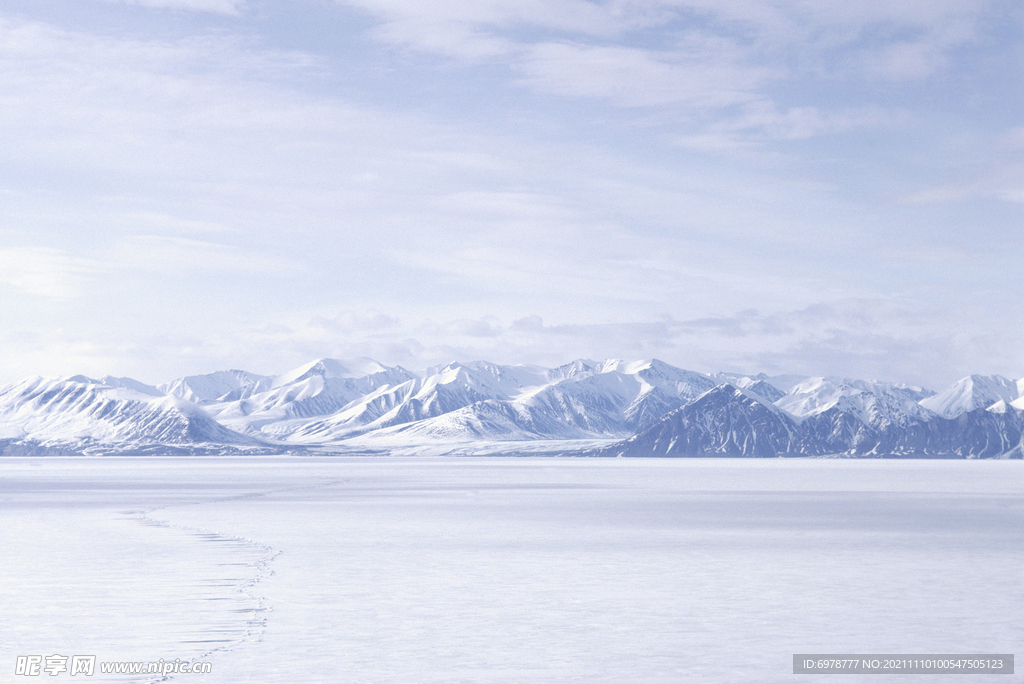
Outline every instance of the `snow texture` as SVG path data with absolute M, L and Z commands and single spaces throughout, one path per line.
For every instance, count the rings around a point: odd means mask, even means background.
M 13 669 L 17 655 L 94 654 L 100 662 L 193 659 L 212 663 L 209 684 L 322 682 L 540 684 L 574 681 L 668 683 L 790 683 L 793 653 L 1014 653 L 1024 637 L 1024 536 L 1024 483 L 1018 462 L 785 459 L 440 459 L 249 457 L 189 458 L 6 458 L 0 503 L 0 589 L 2 682 L 18 682 Z M 160 678 L 97 675 L 91 682 L 153 682 Z M 958 675 L 956 682 L 989 682 L 990 676 Z M 949 677 L 914 675 L 915 682 L 946 682 Z

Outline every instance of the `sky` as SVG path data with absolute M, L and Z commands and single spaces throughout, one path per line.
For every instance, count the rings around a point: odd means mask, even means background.
M 0 8 L 0 384 L 31 375 L 126 375 L 151 384 L 232 367 L 274 375 L 319 357 L 368 357 L 414 370 L 454 360 L 554 366 L 576 358 L 656 358 L 693 371 L 843 376 L 911 383 L 939 389 L 970 373 L 1024 376 L 1024 6 L 1017 0 L 214 0 L 6 0 Z

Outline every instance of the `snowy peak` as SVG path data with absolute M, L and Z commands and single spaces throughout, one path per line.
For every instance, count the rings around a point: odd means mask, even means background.
M 221 426 L 198 406 L 174 396 L 142 392 L 126 387 L 103 384 L 78 375 L 71 378 L 33 378 L 0 388 L 0 438 L 44 445 L 74 445 L 78 451 L 119 451 L 201 444 L 254 446 L 254 442 Z
M 273 378 L 271 388 L 297 383 L 315 376 L 326 378 L 345 378 L 353 376 L 353 372 L 340 361 L 328 358 L 322 358 L 311 362 Z
M 781 375 L 769 376 L 763 372 L 755 375 L 750 375 L 728 372 L 717 372 L 707 376 L 717 383 L 727 383 L 740 388 L 745 388 L 758 382 L 762 381 L 774 387 L 784 393 L 788 393 L 793 387 L 809 379 L 807 376 L 787 375 Z
M 102 385 L 113 387 L 120 387 L 132 390 L 150 396 L 164 396 L 165 393 L 158 388 L 127 377 L 115 377 L 109 375 L 101 377 L 97 382 Z
M 786 395 L 786 391 L 780 388 L 780 384 L 777 380 L 770 378 L 763 373 L 755 376 L 743 376 L 735 374 L 726 374 L 720 373 L 709 377 L 719 383 L 730 384 L 734 386 L 754 393 L 772 403 L 780 399 Z M 789 379 L 791 381 L 780 383 L 788 388 L 798 381 Z M 806 378 L 799 378 L 800 382 Z
M 759 396 L 726 383 L 716 386 L 688 404 L 666 415 L 647 428 L 618 446 L 609 448 L 609 453 L 615 452 L 619 455 L 672 457 L 691 456 L 772 457 L 789 453 L 792 449 L 797 425 L 791 417 Z
M 530 366 L 507 366 L 484 361 L 454 362 L 416 374 L 369 360 L 318 359 L 279 376 L 264 376 L 237 370 L 186 377 L 155 388 L 127 377 L 32 378 L 0 388 L 0 453 L 168 453 L 227 453 L 248 450 L 319 447 L 390 448 L 396 445 L 495 442 L 526 440 L 623 440 L 607 453 L 654 456 L 753 456 L 804 455 L 988 457 L 1020 457 L 1024 452 L 1024 408 L 1018 383 L 996 376 L 970 376 L 939 395 L 917 387 L 834 377 L 707 375 L 674 367 L 657 359 L 636 361 L 580 359 L 551 370 Z
M 1024 452 L 1024 412 L 1003 404 L 963 414 L 955 419 L 946 419 L 918 406 L 927 420 L 898 422 L 881 416 L 896 416 L 899 411 L 884 404 L 894 396 L 881 392 L 869 392 L 846 383 L 822 383 L 823 378 L 815 378 L 803 387 L 803 393 L 826 385 L 834 395 L 798 420 L 746 390 L 723 384 L 683 407 L 665 415 L 651 426 L 625 441 L 598 452 L 607 455 L 646 456 L 724 456 L 761 457 L 795 455 L 817 456 L 842 454 L 852 456 L 886 457 L 1021 458 Z M 899 400 L 899 408 L 905 407 L 909 398 L 905 396 Z
M 703 374 L 674 367 L 654 358 L 643 366 L 628 371 L 653 387 L 669 395 L 684 400 L 694 399 L 719 384 L 709 377 Z
M 1000 401 L 1011 404 L 1021 396 L 1020 383 L 997 375 L 988 376 L 972 375 L 960 380 L 944 391 L 919 401 L 922 406 L 945 418 L 955 418 L 964 413 L 991 406 Z
M 776 406 L 800 418 L 812 416 L 834 409 L 855 416 L 867 425 L 879 427 L 889 424 L 906 425 L 930 420 L 935 414 L 919 404 L 918 399 L 927 392 L 919 388 L 902 385 L 832 377 L 814 377 L 797 384 L 785 395 L 774 402 Z
M 742 386 L 743 389 L 760 397 L 765 401 L 773 403 L 784 397 L 785 393 L 762 378 Z
M 549 384 L 518 397 L 517 404 L 533 415 L 535 425 L 548 425 L 547 430 L 555 430 L 559 424 L 566 435 L 581 430 L 591 434 L 610 435 L 634 432 L 649 425 L 667 412 L 678 407 L 714 387 L 715 383 L 705 375 L 677 368 L 658 360 L 640 361 L 607 360 L 601 363 L 585 360 L 579 360 L 548 373 Z
M 203 375 L 188 376 L 160 385 L 157 389 L 163 392 L 201 405 L 218 402 L 238 400 L 269 388 L 272 378 L 240 370 L 226 370 Z
M 267 386 L 237 399 L 230 395 L 207 407 L 212 415 L 224 424 L 237 431 L 270 439 L 284 439 L 307 423 L 344 410 L 349 405 L 378 390 L 401 385 L 415 381 L 417 377 L 400 367 L 388 367 L 367 359 L 359 359 L 358 363 L 342 362 L 331 359 L 320 359 L 268 380 Z M 368 375 L 352 375 L 365 370 L 374 371 Z
M 319 377 L 327 379 L 353 379 L 384 374 L 390 374 L 397 370 L 404 375 L 410 374 L 400 367 L 388 367 L 372 359 L 362 357 L 343 361 L 329 358 L 321 358 L 308 363 L 273 378 L 270 383 L 270 389 L 298 383 L 313 377 Z
M 479 361 L 464 364 L 457 362 L 427 369 L 421 379 L 397 367 L 390 370 L 389 382 L 373 387 L 332 414 L 303 425 L 295 425 L 287 439 L 303 443 L 340 440 L 364 433 L 428 420 L 453 413 L 467 407 L 489 401 L 506 401 L 519 394 L 529 385 L 544 381 L 544 369 L 522 366 L 505 366 Z M 452 434 L 452 429 L 444 420 L 422 425 L 414 432 L 418 435 L 428 434 L 431 424 L 437 425 L 442 434 Z M 386 373 L 379 373 L 364 380 L 385 378 Z
M 697 399 L 699 400 L 709 401 L 708 397 L 723 397 L 727 399 L 716 399 L 720 401 L 732 400 L 741 401 L 741 397 L 746 399 L 746 405 L 759 410 L 764 409 L 788 420 L 793 420 L 791 416 L 761 395 L 754 391 L 750 387 L 742 388 L 727 383 L 716 386 Z
M 598 371 L 600 364 L 594 361 L 587 359 L 578 359 L 567 364 L 562 365 L 548 371 L 546 375 L 549 382 L 558 382 L 569 378 L 586 376 Z
M 788 393 L 774 402 L 778 407 L 796 416 L 801 417 L 825 411 L 836 405 L 840 398 L 862 393 L 866 390 L 870 391 L 866 384 L 842 378 L 828 377 L 813 377 L 805 380 L 792 387 Z
M 527 366 L 505 366 L 482 361 L 476 361 L 465 364 L 454 362 L 442 367 L 431 368 L 426 371 L 420 394 L 429 392 L 441 384 L 453 388 L 457 386 L 463 391 L 483 399 L 507 399 L 517 395 L 527 388 L 545 384 L 545 370 Z
M 380 438 L 402 434 L 424 437 L 436 429 L 438 435 L 463 434 L 465 438 L 488 438 L 482 433 L 492 429 L 489 439 L 567 439 L 628 436 L 715 385 L 707 376 L 678 369 L 656 360 L 631 362 L 578 360 L 550 371 L 532 366 L 504 366 L 482 361 L 450 364 L 427 369 L 420 380 L 383 389 L 355 401 L 333 415 L 294 429 L 290 441 L 339 440 L 380 430 Z M 398 428 L 416 423 L 416 428 Z

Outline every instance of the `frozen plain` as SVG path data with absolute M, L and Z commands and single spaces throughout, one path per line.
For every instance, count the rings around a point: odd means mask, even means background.
M 791 674 L 793 653 L 1018 653 L 1024 636 L 1024 474 L 1021 462 L 779 459 L 363 458 L 4 458 L 0 464 L 0 608 L 0 681 L 151 682 L 158 676 L 14 676 L 17 655 L 96 654 L 98 662 L 196 659 L 212 663 L 211 674 L 176 675 L 172 681 L 233 682 L 816 682 L 832 677 Z M 912 675 L 907 681 L 949 681 L 946 675 Z M 991 675 L 963 676 L 954 681 L 1005 681 Z

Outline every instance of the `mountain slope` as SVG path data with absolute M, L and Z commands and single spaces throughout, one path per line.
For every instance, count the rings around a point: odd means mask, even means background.
M 772 457 L 792 453 L 798 424 L 793 418 L 760 397 L 728 384 L 723 384 L 712 389 L 685 406 L 666 415 L 654 424 L 618 445 L 608 449 L 608 455 L 674 457 L 728 456 L 733 457 Z
M 808 379 L 793 386 L 788 393 L 774 402 L 776 406 L 799 418 L 810 416 L 835 408 L 847 413 L 855 415 L 866 424 L 881 429 L 888 424 L 904 425 L 931 420 L 936 415 L 918 402 L 924 397 L 929 396 L 929 392 L 920 388 L 897 384 L 873 382 L 830 377 L 817 377 Z
M 269 388 L 272 378 L 240 370 L 217 371 L 204 375 L 188 376 L 157 386 L 160 391 L 200 405 L 223 401 L 229 401 L 242 399 Z
M 749 391 L 723 384 L 684 407 L 672 412 L 633 437 L 603 450 L 602 455 L 647 456 L 735 456 L 748 457 L 841 455 L 863 457 L 1021 458 L 1024 435 L 1024 411 L 1003 402 L 987 409 L 977 409 L 946 419 L 922 408 L 907 409 L 907 396 L 889 403 L 892 395 L 859 390 L 846 383 L 829 387 L 829 401 L 802 405 L 807 411 L 803 417 L 794 417 Z M 806 389 L 821 379 L 812 379 Z
M 230 430 L 219 424 L 197 406 L 179 398 L 167 395 L 155 396 L 121 386 L 113 386 L 80 376 L 52 379 L 32 378 L 0 388 L 0 439 L 4 439 L 7 452 L 40 447 L 89 453 L 120 451 L 142 451 L 160 448 L 183 448 L 207 445 L 208 450 L 218 451 L 222 446 L 259 447 L 260 443 Z
M 1001 376 L 991 376 L 971 375 L 960 380 L 943 392 L 921 400 L 922 406 L 945 418 L 954 418 L 966 412 L 987 408 L 1000 401 L 1011 403 L 1020 397 L 1018 383 Z
M 395 382 L 380 385 L 370 392 L 352 401 L 331 415 L 296 427 L 287 439 L 297 443 L 318 443 L 342 440 L 361 434 L 437 418 L 486 401 L 506 401 L 524 391 L 526 387 L 546 381 L 543 369 L 524 366 L 504 366 L 483 362 L 464 364 L 454 362 L 445 366 L 427 369 L 422 378 L 411 376 L 393 378 Z M 437 437 L 449 435 L 453 429 L 451 421 L 437 423 Z M 431 423 L 427 423 L 418 430 L 418 434 L 429 434 Z M 496 428 L 495 434 L 506 434 L 507 430 Z M 481 424 L 488 422 L 482 416 Z
M 326 418 L 296 428 L 288 439 L 297 443 L 320 443 L 347 439 L 359 435 L 380 432 L 380 437 L 389 437 L 399 432 L 426 438 L 449 439 L 457 433 L 464 439 L 572 439 L 627 436 L 715 385 L 707 376 L 673 367 L 658 360 L 629 362 L 615 360 L 602 362 L 581 359 L 548 371 L 534 367 L 504 366 L 482 362 L 467 364 L 455 363 L 427 370 L 423 378 L 381 389 L 354 402 Z M 396 430 L 399 426 L 417 423 L 416 429 Z
M 379 389 L 402 384 L 415 379 L 414 375 L 399 367 L 389 368 L 376 363 L 360 364 L 361 369 L 374 371 L 367 375 L 360 375 L 360 370 L 353 370 L 342 362 L 331 359 L 320 359 L 268 380 L 266 388 L 236 399 L 232 397 L 210 404 L 205 407 L 214 418 L 236 431 L 268 439 L 284 439 L 309 422 L 340 411 L 353 402 Z
M 989 458 L 1021 457 L 1024 422 L 1021 384 L 996 376 L 969 376 L 939 394 L 918 387 L 834 377 L 707 375 L 677 368 L 659 361 L 577 360 L 555 368 L 455 362 L 416 374 L 367 359 L 319 359 L 273 377 L 231 370 L 184 378 L 156 387 L 127 378 L 32 378 L 0 388 L 0 453 L 219 453 L 307 449 L 367 449 L 383 453 L 420 444 L 440 454 L 450 444 L 467 454 L 483 444 L 488 452 L 545 450 L 594 449 L 594 444 L 613 444 L 594 453 L 635 456 L 796 456 Z

